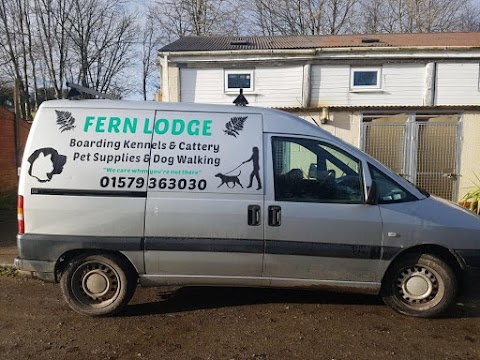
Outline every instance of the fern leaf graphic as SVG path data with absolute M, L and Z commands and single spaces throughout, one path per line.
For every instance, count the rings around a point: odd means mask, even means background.
M 225 126 L 226 128 L 224 131 L 225 134 L 232 136 L 236 138 L 244 128 L 244 124 L 247 118 L 247 116 L 243 116 L 245 117 L 232 117 L 229 122 L 227 122 Z
M 76 127 L 75 122 L 75 120 L 70 112 L 64 111 L 59 111 L 55 110 L 57 117 L 56 123 L 61 131 L 62 132 L 70 130 L 72 130 Z

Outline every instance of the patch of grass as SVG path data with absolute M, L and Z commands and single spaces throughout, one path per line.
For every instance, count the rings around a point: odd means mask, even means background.
M 8 192 L 0 192 L 0 210 L 15 210 L 17 206 L 17 192 L 15 191 L 10 191 Z
M 0 276 L 16 276 L 17 274 L 17 270 L 13 268 L 7 267 L 0 267 Z

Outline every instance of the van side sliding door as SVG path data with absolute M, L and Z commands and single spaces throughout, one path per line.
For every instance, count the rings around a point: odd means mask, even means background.
M 159 283 L 212 284 L 232 283 L 234 277 L 252 278 L 253 282 L 261 280 L 263 252 L 263 229 L 260 210 L 263 205 L 263 187 L 258 184 L 263 181 L 262 132 L 262 115 L 244 115 L 222 113 L 157 111 L 153 138 L 149 172 L 145 227 L 145 260 L 147 276 L 143 280 Z M 249 182 L 253 172 L 253 185 Z

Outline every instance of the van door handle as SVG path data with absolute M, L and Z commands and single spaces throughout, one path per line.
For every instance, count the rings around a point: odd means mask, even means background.
M 260 217 L 260 209 L 261 209 L 259 205 L 249 205 L 248 208 L 248 225 L 251 226 L 258 226 L 261 224 Z
M 281 207 L 279 206 L 269 206 L 268 209 L 268 222 L 269 226 L 275 227 L 279 227 L 281 224 Z

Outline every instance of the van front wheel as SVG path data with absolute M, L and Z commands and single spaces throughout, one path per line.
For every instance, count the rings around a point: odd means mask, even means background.
M 100 255 L 84 255 L 77 257 L 70 262 L 62 275 L 60 283 L 63 295 L 69 306 L 75 311 L 81 314 L 92 316 L 106 316 L 113 315 L 121 311 L 127 304 L 135 292 L 136 284 L 136 277 L 134 272 L 126 261 L 118 256 L 107 254 Z
M 447 309 L 453 302 L 456 296 L 457 290 L 457 280 L 455 274 L 450 265 L 438 257 L 428 254 L 411 254 L 401 259 L 396 263 L 392 267 L 388 272 L 383 284 L 383 299 L 385 303 L 400 313 L 411 316 L 428 318 L 437 316 Z

